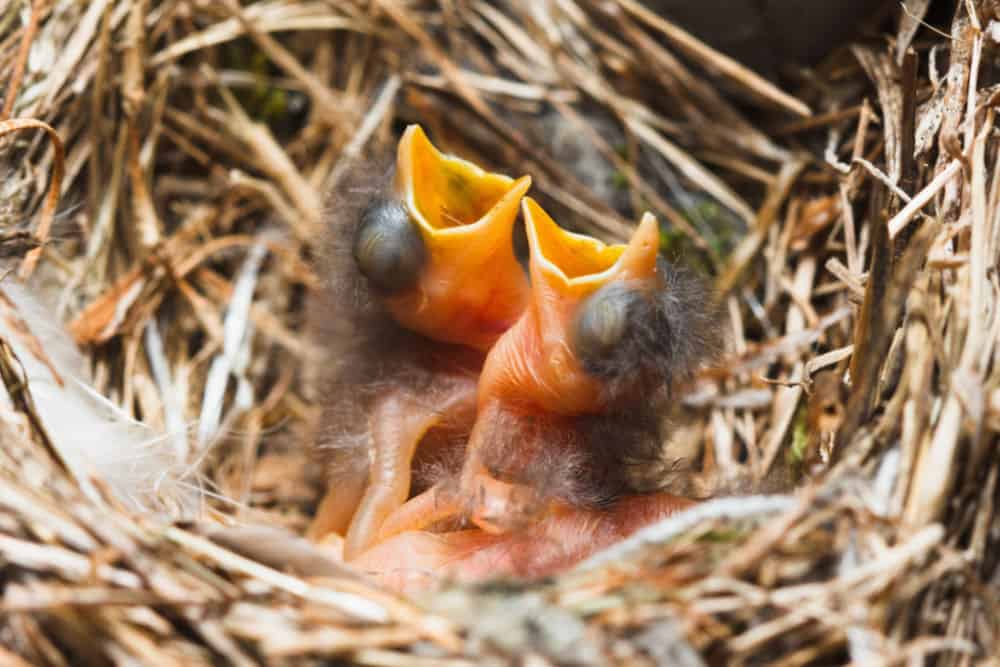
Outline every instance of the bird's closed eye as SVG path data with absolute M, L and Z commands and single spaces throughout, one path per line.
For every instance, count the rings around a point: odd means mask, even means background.
M 612 284 L 604 287 L 592 294 L 581 306 L 575 322 L 573 341 L 575 352 L 585 367 L 602 366 L 601 362 L 613 356 L 616 348 L 625 338 L 628 332 L 631 313 L 641 297 L 637 292 L 621 285 Z
M 388 292 L 395 292 L 415 285 L 424 266 L 426 254 L 423 240 L 417 226 L 411 221 L 406 209 L 401 203 L 386 199 L 378 199 L 369 204 L 362 213 L 360 223 L 354 240 L 353 255 L 362 274 L 377 287 Z

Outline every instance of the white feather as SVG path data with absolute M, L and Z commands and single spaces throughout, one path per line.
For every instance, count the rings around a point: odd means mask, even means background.
M 210 444 L 221 430 L 224 399 L 230 376 L 234 378 L 237 384 L 234 402 L 228 416 L 231 421 L 250 408 L 253 403 L 253 390 L 244 373 L 249 365 L 253 335 L 253 324 L 249 314 L 261 266 L 266 256 L 266 248 L 261 242 L 252 248 L 237 277 L 223 327 L 223 347 L 220 354 L 214 358 L 207 377 L 199 422 L 198 439 L 199 448 Z
M 160 512 L 175 516 L 191 516 L 199 507 L 199 492 L 190 479 L 187 463 L 169 435 L 135 420 L 94 389 L 86 360 L 66 330 L 40 295 L 8 279 L 0 285 L 0 290 L 15 305 L 16 311 L 4 304 L 0 313 L 0 335 L 13 349 L 23 367 L 37 412 L 54 447 L 89 494 L 96 495 L 91 479 L 100 479 L 123 504 L 135 510 Z M 43 359 L 36 354 L 22 328 L 28 329 L 62 380 L 62 385 Z M 0 399 L 9 409 L 12 405 L 5 387 L 0 384 Z

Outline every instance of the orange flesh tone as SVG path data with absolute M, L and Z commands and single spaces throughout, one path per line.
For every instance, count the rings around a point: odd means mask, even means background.
M 331 485 L 321 502 L 306 533 L 306 537 L 311 540 L 317 541 L 331 535 L 342 535 L 346 533 L 356 509 L 364 494 L 367 484 L 367 476 L 361 473 L 355 475 L 338 477 L 335 483 Z
M 434 397 L 433 406 L 425 400 L 419 402 L 401 391 L 392 391 L 380 398 L 371 416 L 372 452 L 368 483 L 345 536 L 344 557 L 350 559 L 369 547 L 377 538 L 385 520 L 405 503 L 411 491 L 411 476 L 412 462 L 419 443 L 428 431 L 448 416 L 474 401 L 475 383 L 471 380 L 455 385 L 450 393 Z
M 432 259 L 416 291 L 390 299 L 390 309 L 402 324 L 438 340 L 459 342 L 485 351 L 523 310 L 523 315 L 488 354 L 479 387 L 480 416 L 472 433 L 461 485 L 462 501 L 436 487 L 404 503 L 409 483 L 409 463 L 417 443 L 434 419 L 401 413 L 391 418 L 391 429 L 406 431 L 405 437 L 390 437 L 391 483 L 375 495 L 391 497 L 365 529 L 369 537 L 344 553 L 360 567 L 373 572 L 385 584 L 405 590 L 421 589 L 443 578 L 473 580 L 504 575 L 539 577 L 566 568 L 656 519 L 693 504 L 690 500 L 664 493 L 620 499 L 609 509 L 593 510 L 554 504 L 524 512 L 531 489 L 491 478 L 476 453 L 489 429 L 494 409 L 521 414 L 583 415 L 602 412 L 600 384 L 582 370 L 569 342 L 576 310 L 585 298 L 610 281 L 647 281 L 654 278 L 658 235 L 654 219 L 645 217 L 629 245 L 611 246 L 560 230 L 530 198 L 523 202 L 532 247 L 531 270 L 534 287 L 529 304 L 526 283 L 505 289 L 502 274 L 513 269 L 523 278 L 508 240 L 498 248 L 473 218 L 488 208 L 494 181 L 480 188 L 484 195 L 471 194 L 470 179 L 480 177 L 462 165 L 437 166 L 425 156 L 414 163 L 411 189 L 419 202 L 407 201 L 423 218 L 421 229 Z M 466 512 L 481 529 L 435 534 L 421 530 L 436 522 Z M 513 189 L 482 218 L 487 220 L 524 194 Z M 373 474 L 369 488 L 385 485 Z M 519 518 L 534 520 L 525 529 Z
M 518 322 L 501 337 L 487 356 L 479 383 L 478 418 L 471 435 L 461 481 L 461 494 L 481 506 L 505 503 L 506 498 L 488 498 L 489 488 L 483 485 L 482 449 L 490 439 L 491 420 L 482 417 L 496 411 L 505 412 L 515 419 L 536 414 L 572 416 L 601 413 L 604 409 L 600 381 L 586 373 L 573 353 L 571 339 L 575 315 L 581 303 L 596 290 L 615 281 L 639 283 L 655 280 L 658 245 L 658 228 L 652 216 L 645 216 L 627 245 L 607 246 L 597 240 L 563 231 L 531 198 L 525 198 L 523 205 L 531 255 L 532 301 Z
M 529 176 L 514 180 L 502 175 L 485 172 L 469 162 L 442 154 L 436 150 L 418 126 L 410 126 L 399 145 L 397 185 L 412 220 L 419 226 L 428 254 L 427 264 L 415 288 L 386 298 L 386 305 L 397 321 L 404 326 L 438 341 L 463 344 L 485 352 L 522 313 L 528 301 L 529 283 L 514 254 L 512 235 L 521 199 L 531 185 Z
M 402 533 L 378 545 L 361 555 L 353 564 L 372 575 L 383 585 L 410 592 L 428 588 L 445 580 L 474 581 L 506 576 L 531 578 L 550 575 L 573 566 L 596 552 L 613 544 L 652 522 L 693 505 L 693 501 L 670 494 L 661 493 L 622 498 L 607 509 L 581 509 L 562 505 L 555 507 L 541 520 L 524 530 L 496 535 L 480 530 L 469 530 L 440 534 L 417 531 Z
M 435 341 L 469 346 L 482 355 L 519 316 L 527 304 L 529 287 L 524 271 L 514 256 L 512 235 L 521 199 L 530 186 L 530 178 L 513 179 L 500 174 L 486 172 L 466 160 L 440 154 L 418 126 L 410 126 L 400 141 L 397 159 L 397 189 L 424 240 L 428 262 L 415 289 L 386 298 L 386 306 L 400 324 Z M 410 467 L 420 439 L 442 416 L 427 414 L 398 394 L 391 394 L 375 408 L 372 430 L 374 452 L 368 481 L 350 480 L 348 487 L 330 491 L 309 531 L 315 538 L 330 532 L 346 533 L 344 552 L 349 559 L 371 544 L 387 516 L 397 510 L 410 493 Z M 467 356 L 452 348 L 441 352 L 454 358 Z M 436 365 L 452 364 L 455 359 L 434 359 Z M 482 359 L 475 363 L 477 373 Z
M 602 412 L 600 382 L 585 372 L 573 353 L 571 338 L 576 314 L 582 302 L 600 288 L 613 282 L 647 283 L 656 279 L 656 258 L 658 250 L 658 229 L 652 216 L 645 217 L 628 245 L 607 246 L 597 240 L 562 230 L 530 197 L 523 204 L 531 254 L 532 299 L 523 316 L 497 343 L 487 356 L 480 384 L 479 407 L 493 400 L 514 404 L 523 410 L 570 416 Z
M 437 415 L 418 412 L 395 396 L 391 396 L 378 405 L 372 416 L 373 459 L 371 463 L 368 484 L 345 537 L 344 557 L 350 559 L 371 545 L 386 517 L 405 502 L 410 490 L 411 476 L 411 462 L 420 439 L 439 419 Z
M 424 530 L 436 522 L 456 517 L 461 513 L 461 507 L 455 495 L 446 493 L 440 485 L 436 485 L 410 499 L 384 520 L 378 535 L 378 541 L 383 541 L 403 532 Z

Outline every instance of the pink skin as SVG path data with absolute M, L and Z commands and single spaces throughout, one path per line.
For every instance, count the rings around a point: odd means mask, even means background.
M 390 301 L 389 309 L 402 325 L 435 339 L 460 342 L 488 354 L 477 383 L 454 397 L 455 406 L 474 407 L 476 418 L 470 434 L 463 470 L 453 484 L 440 483 L 409 499 L 411 461 L 424 434 L 435 425 L 439 413 L 453 408 L 449 401 L 434 401 L 434 411 L 422 412 L 401 397 L 383 396 L 373 418 L 374 453 L 371 476 L 341 548 L 347 562 L 387 587 L 409 592 L 430 588 L 448 580 L 468 582 L 500 577 L 535 578 L 560 573 L 658 519 L 692 505 L 694 501 L 666 493 L 626 496 L 600 508 L 565 504 L 548 488 L 534 488 L 531 474 L 518 474 L 546 463 L 535 444 L 572 449 L 575 440 L 557 428 L 572 428 L 571 418 L 607 412 L 601 381 L 589 375 L 575 356 L 570 338 L 577 309 L 588 296 L 611 282 L 643 285 L 657 281 L 658 228 L 652 216 L 645 217 L 628 245 L 612 246 L 563 231 L 528 197 L 523 209 L 531 251 L 531 290 L 522 279 L 509 294 L 491 291 L 497 271 L 482 272 L 486 257 L 498 244 L 512 275 L 517 267 L 509 241 L 509 227 L 490 235 L 496 244 L 469 244 L 465 237 L 451 239 L 452 228 L 436 231 L 431 249 L 442 254 L 421 279 L 421 289 Z M 513 209 L 529 183 L 524 180 L 496 206 Z M 558 430 L 553 439 L 551 431 L 532 431 L 540 417 Z M 490 456 L 499 457 L 508 475 L 492 472 Z M 476 527 L 448 532 L 442 522 L 458 523 Z M 558 467 L 573 459 L 569 450 L 566 458 L 552 457 Z M 499 440 L 511 451 L 492 451 Z M 476 230 L 471 225 L 457 228 L 463 235 Z M 469 248 L 484 250 L 473 258 Z M 438 294 L 441 285 L 453 290 Z M 504 426 L 513 433 L 497 433 Z
M 566 570 L 598 551 L 628 536 L 648 524 L 692 505 L 693 501 L 666 493 L 623 497 L 606 509 L 582 509 L 561 505 L 553 508 L 547 516 L 523 530 L 495 535 L 476 529 L 444 533 L 410 531 L 397 534 L 361 554 L 350 563 L 383 585 L 404 592 L 426 590 L 447 581 L 472 582 L 501 577 L 534 578 L 547 576 Z

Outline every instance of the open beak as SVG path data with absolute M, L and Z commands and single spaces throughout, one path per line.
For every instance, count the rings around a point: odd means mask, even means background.
M 642 283 L 656 278 L 659 235 L 657 222 L 651 214 L 646 213 L 627 244 L 608 245 L 595 238 L 570 232 L 558 226 L 536 201 L 525 197 L 523 208 L 530 252 L 530 269 L 532 284 L 532 305 L 539 321 L 541 337 L 551 345 L 561 340 L 567 349 L 572 347 L 568 340 L 574 319 L 581 303 L 594 292 L 613 283 Z
M 555 466 L 574 460 L 574 448 L 586 442 L 577 438 L 585 423 L 571 418 L 587 415 L 600 415 L 609 409 L 604 377 L 587 369 L 578 351 L 578 332 L 581 313 L 607 300 L 617 309 L 624 298 L 625 308 L 616 310 L 621 333 L 630 326 L 628 305 L 659 283 L 658 264 L 659 230 L 654 216 L 645 214 L 628 244 L 607 245 L 596 239 L 562 230 L 534 200 L 525 196 L 522 204 L 528 241 L 531 282 L 530 302 L 518 322 L 502 335 L 486 357 L 478 386 L 476 422 L 470 434 L 458 489 L 465 517 L 485 533 L 497 535 L 522 533 L 525 528 L 562 525 L 554 511 L 552 485 L 542 490 L 533 484 L 533 469 Z M 599 512 L 591 516 L 569 513 L 587 520 L 608 518 Z M 584 451 L 581 465 L 594 465 Z
M 463 344 L 485 350 L 521 315 L 528 301 L 528 281 L 514 254 L 513 229 L 521 200 L 530 187 L 531 179 L 527 175 L 516 180 L 501 174 L 487 172 L 468 161 L 441 153 L 432 144 L 419 126 L 411 125 L 405 132 L 398 147 L 396 187 L 411 219 L 419 229 L 427 251 L 427 263 L 418 285 L 414 289 L 387 298 L 389 308 L 401 323 L 436 340 Z
M 558 226 L 536 201 L 527 196 L 522 204 L 530 252 L 531 301 L 519 325 L 506 334 L 489 355 L 480 386 L 480 403 L 494 398 L 514 400 L 549 414 L 569 416 L 597 413 L 604 409 L 602 383 L 584 370 L 574 346 L 575 323 L 582 306 L 589 297 L 602 288 L 614 284 L 633 289 L 644 289 L 657 280 L 658 226 L 652 214 L 645 215 L 628 243 L 609 245 L 591 237 L 566 231 Z
M 607 245 L 595 238 L 570 232 L 558 226 L 533 198 L 525 198 L 523 205 L 530 252 L 531 279 L 542 288 L 542 295 L 535 297 L 536 303 L 544 302 L 547 294 L 565 301 L 578 302 L 598 289 L 613 282 L 646 281 L 655 277 L 659 238 L 658 226 L 654 216 L 646 212 L 628 244 Z

